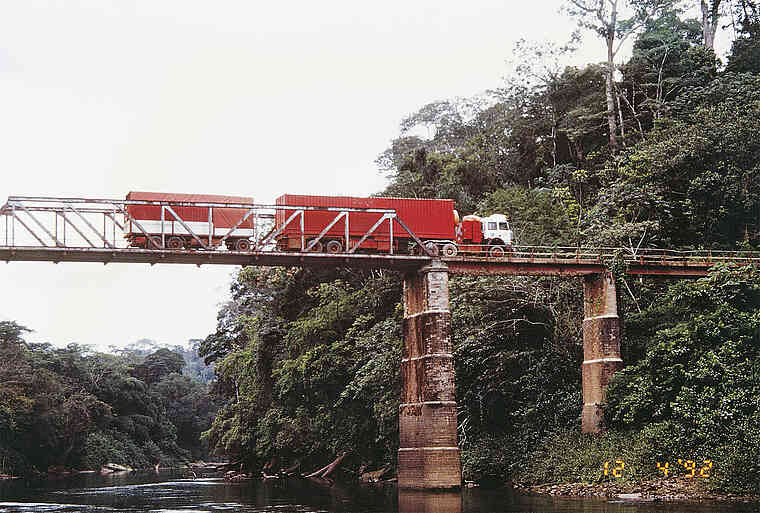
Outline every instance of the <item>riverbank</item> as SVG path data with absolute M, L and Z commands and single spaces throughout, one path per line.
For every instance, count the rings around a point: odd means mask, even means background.
M 513 487 L 517 492 L 535 495 L 546 495 L 559 497 L 604 498 L 615 501 L 628 502 L 694 502 L 717 501 L 740 502 L 750 503 L 755 502 L 760 503 L 760 496 L 754 494 L 749 496 L 715 492 L 706 488 L 702 482 L 684 477 L 664 479 L 655 479 L 638 482 L 608 482 L 592 484 L 582 483 L 544 484 L 534 485 L 517 483 L 513 483 Z

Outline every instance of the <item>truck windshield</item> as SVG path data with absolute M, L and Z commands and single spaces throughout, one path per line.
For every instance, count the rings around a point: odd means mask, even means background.
M 495 222 L 488 222 L 488 230 L 496 230 L 497 228 L 497 223 Z
M 508 223 L 504 222 L 503 223 L 499 223 L 499 229 L 502 230 L 509 230 L 509 226 Z

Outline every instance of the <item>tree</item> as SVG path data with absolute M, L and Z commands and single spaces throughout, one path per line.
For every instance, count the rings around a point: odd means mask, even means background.
M 620 67 L 623 74 L 621 97 L 637 124 L 641 136 L 652 127 L 654 120 L 660 119 L 667 114 L 667 107 L 683 91 L 692 87 L 704 86 L 717 75 L 717 65 L 714 52 L 706 50 L 701 44 L 700 26 L 697 20 L 681 20 L 677 11 L 665 11 L 661 15 L 649 19 L 634 43 L 632 58 Z
M 166 348 L 161 348 L 146 357 L 144 361 L 136 366 L 133 372 L 136 377 L 138 377 L 148 384 L 156 383 L 163 377 L 172 373 L 180 373 L 185 364 L 183 357 L 179 354 Z
M 714 41 L 720 15 L 720 10 L 721 0 L 714 0 L 710 1 L 706 0 L 700 0 L 700 5 L 702 16 L 703 43 L 705 47 L 711 50 L 714 50 Z
M 615 58 L 622 45 L 629 36 L 642 28 L 649 18 L 674 5 L 674 0 L 640 0 L 636 1 L 616 0 L 569 0 L 566 9 L 569 14 L 577 19 L 580 27 L 592 31 L 605 40 L 607 51 L 605 86 L 610 148 L 614 153 L 617 149 L 617 127 L 615 99 Z M 621 9 L 627 3 L 632 10 L 632 16 L 625 19 L 620 19 Z

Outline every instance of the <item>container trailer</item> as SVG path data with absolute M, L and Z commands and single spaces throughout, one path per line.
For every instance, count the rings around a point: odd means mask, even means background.
M 506 216 L 497 214 L 484 218 L 466 215 L 461 221 L 451 199 L 365 198 L 334 196 L 285 195 L 278 197 L 275 204 L 295 208 L 277 210 L 275 217 L 275 229 L 280 231 L 275 238 L 278 251 L 299 251 L 304 247 L 316 252 L 339 253 L 351 250 L 371 252 L 422 253 L 421 248 L 408 232 L 407 228 L 434 254 L 450 257 L 459 253 L 484 254 L 499 256 L 512 249 L 513 235 Z M 340 208 L 349 209 L 372 209 L 377 211 L 350 212 L 340 216 Z M 382 210 L 395 210 L 395 217 L 384 221 Z M 300 216 L 296 207 L 312 207 L 318 210 L 304 210 Z
M 303 232 L 299 220 L 294 215 L 298 210 L 282 209 L 275 212 L 275 229 L 283 228 L 277 239 L 277 248 L 282 251 L 301 250 L 303 238 L 307 246 L 315 241 L 312 250 L 317 252 L 338 253 L 350 250 L 358 244 L 357 250 L 375 252 L 389 252 L 393 238 L 393 252 L 408 253 L 413 240 L 404 225 L 420 239 L 427 241 L 451 241 L 455 229 L 454 200 L 442 199 L 365 198 L 338 196 L 314 196 L 286 194 L 277 198 L 275 205 L 331 208 L 339 210 L 305 210 L 303 216 Z M 339 218 L 340 208 L 351 209 L 396 210 L 396 216 L 392 221 L 388 219 L 380 223 L 368 237 L 364 237 L 384 216 L 384 212 L 363 211 L 351 212 Z M 324 228 L 337 219 L 335 223 L 318 239 Z
M 253 198 L 249 197 L 217 195 L 140 192 L 133 191 L 127 194 L 126 201 L 151 202 L 143 204 L 126 204 L 125 236 L 130 246 L 146 248 L 150 247 L 176 249 L 221 245 L 222 239 L 229 250 L 248 251 L 251 247 L 250 238 L 254 236 L 254 219 L 252 215 L 240 222 L 250 211 L 249 207 L 183 206 L 182 203 L 237 205 L 253 205 Z M 223 239 L 237 223 L 241 223 L 228 238 Z M 170 203 L 162 206 L 157 202 Z

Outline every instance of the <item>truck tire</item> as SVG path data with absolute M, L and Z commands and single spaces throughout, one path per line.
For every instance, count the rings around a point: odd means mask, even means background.
M 442 256 L 447 257 L 453 257 L 457 255 L 458 253 L 458 249 L 456 245 L 452 243 L 447 243 L 443 245 L 441 252 Z
M 340 253 L 344 250 L 343 249 L 341 242 L 336 240 L 330 240 L 326 245 L 326 252 L 330 254 L 335 254 Z
M 505 253 L 505 249 L 504 246 L 503 246 L 497 245 L 499 246 L 493 246 L 489 248 L 489 256 L 494 257 L 503 257 Z
M 161 238 L 156 236 L 152 236 L 149 241 L 146 241 L 146 248 L 149 249 L 163 249 L 162 243 L 161 242 Z
M 427 253 L 431 254 L 434 258 L 440 255 L 440 249 L 438 245 L 436 243 L 432 242 L 427 242 L 425 243 L 425 247 L 426 253 Z
M 171 237 L 167 240 L 166 245 L 168 249 L 176 250 L 181 249 L 184 247 L 184 240 L 180 237 L 172 236 L 174 237 Z
M 234 244 L 235 250 L 238 251 L 247 252 L 245 251 L 250 251 L 251 247 L 251 242 L 247 239 L 237 239 Z
M 316 253 L 321 253 L 324 251 L 324 247 L 323 242 L 319 241 L 308 251 Z M 307 246 L 313 242 L 313 240 L 307 243 Z

